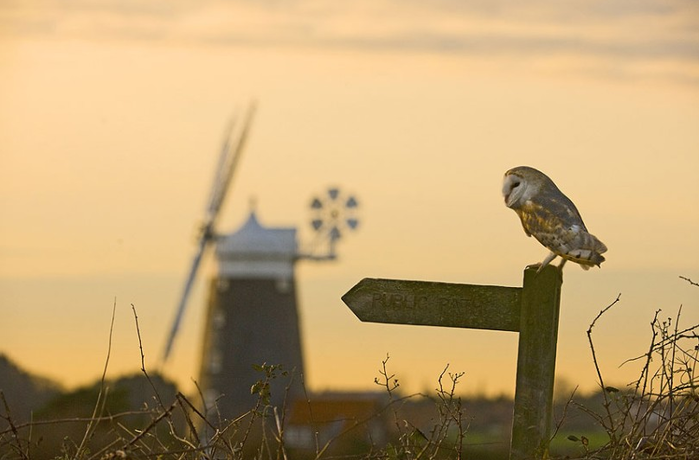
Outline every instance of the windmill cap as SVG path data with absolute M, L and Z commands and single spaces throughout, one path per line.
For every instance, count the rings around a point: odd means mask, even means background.
M 231 264 L 239 264 L 235 269 L 227 267 L 237 272 L 243 269 L 246 262 L 255 262 L 262 263 L 266 261 L 278 263 L 282 261 L 291 265 L 297 256 L 296 228 L 290 227 L 266 227 L 260 224 L 254 211 L 252 211 L 247 220 L 238 230 L 231 234 L 220 237 L 217 242 L 216 253 L 219 261 L 222 265 Z

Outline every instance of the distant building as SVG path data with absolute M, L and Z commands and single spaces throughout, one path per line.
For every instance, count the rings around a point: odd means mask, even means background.
M 328 445 L 330 453 L 335 452 L 347 453 L 356 452 L 367 452 L 373 446 L 383 446 L 389 438 L 390 424 L 389 413 L 386 409 L 389 401 L 386 395 L 382 393 L 322 393 L 311 395 L 310 401 L 300 400 L 293 401 L 284 431 L 285 447 L 291 450 L 313 452 Z

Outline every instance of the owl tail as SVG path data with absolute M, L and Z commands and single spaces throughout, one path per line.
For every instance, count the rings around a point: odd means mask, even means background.
M 601 254 L 607 251 L 607 247 L 597 238 L 593 234 L 586 233 L 583 239 L 583 243 L 580 248 L 571 250 L 567 255 L 569 259 L 579 264 L 584 270 L 588 270 L 592 266 L 598 266 L 606 260 Z

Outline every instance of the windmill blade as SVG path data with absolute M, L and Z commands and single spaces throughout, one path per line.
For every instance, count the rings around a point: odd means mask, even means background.
M 214 177 L 212 183 L 212 188 L 209 195 L 209 199 L 207 207 L 207 219 L 217 199 L 217 197 L 221 194 L 220 189 L 221 186 L 224 181 L 223 177 L 227 168 L 226 166 L 231 152 L 230 145 L 233 131 L 235 127 L 237 116 L 233 115 L 231 118 L 224 132 L 223 142 L 216 167 L 214 173 Z
M 208 211 L 212 222 L 215 222 L 219 212 L 227 195 L 233 176 L 246 143 L 249 131 L 256 108 L 254 103 L 249 106 L 243 127 L 234 145 L 227 148 L 227 153 L 223 162 L 218 179 L 213 189 Z
M 189 295 L 197 274 L 203 256 L 208 244 L 214 237 L 216 221 L 231 182 L 233 175 L 246 142 L 255 109 L 255 104 L 250 104 L 244 125 L 236 141 L 232 142 L 233 133 L 235 125 L 234 119 L 228 124 L 221 152 L 218 161 L 206 214 L 198 244 L 198 248 L 189 270 L 175 316 L 162 357 L 162 363 L 166 362 L 170 354 L 186 308 Z
M 195 279 L 205 249 L 209 241 L 205 238 L 201 238 L 199 244 L 198 250 L 193 260 L 187 277 L 176 313 L 165 347 L 162 358 L 162 363 L 166 362 L 171 352 L 174 341 L 180 326 L 181 321 L 186 307 L 188 298 Z

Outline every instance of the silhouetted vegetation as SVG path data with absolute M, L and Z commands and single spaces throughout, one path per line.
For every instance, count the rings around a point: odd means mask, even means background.
M 12 418 L 19 422 L 29 422 L 32 412 L 36 412 L 52 398 L 61 393 L 60 385 L 46 378 L 33 375 L 21 369 L 4 354 L 0 354 L 0 387 L 6 400 L 12 402 Z M 0 418 L 0 428 L 4 427 L 3 422 Z M 0 407 L 4 407 L 1 400 Z
M 380 391 L 365 393 L 319 393 L 275 407 L 269 405 L 271 382 L 277 379 L 294 379 L 277 365 L 259 365 L 260 379 L 251 390 L 258 400 L 250 411 L 233 420 L 223 419 L 214 405 L 204 408 L 201 394 L 188 398 L 158 375 L 150 376 L 142 366 L 141 373 L 111 381 L 103 379 L 92 385 L 65 393 L 49 381 L 26 374 L 0 355 L 0 459 L 114 459 L 118 458 L 239 459 L 316 459 L 343 458 L 370 459 L 430 459 L 453 458 L 507 459 L 513 402 L 508 398 L 467 398 L 458 396 L 458 385 L 464 374 L 444 369 L 431 393 L 406 395 L 400 392 L 400 379 L 390 372 L 388 356 L 382 363 L 375 381 Z M 699 459 L 699 381 L 695 370 L 699 359 L 699 325 L 680 327 L 681 307 L 673 317 L 664 318 L 659 309 L 652 320 L 648 350 L 629 361 L 644 363 L 639 378 L 627 385 L 611 386 L 603 376 L 593 338 L 594 325 L 619 301 L 619 297 L 595 317 L 587 332 L 600 390 L 592 395 L 572 394 L 555 402 L 555 427 L 550 458 L 585 459 Z

